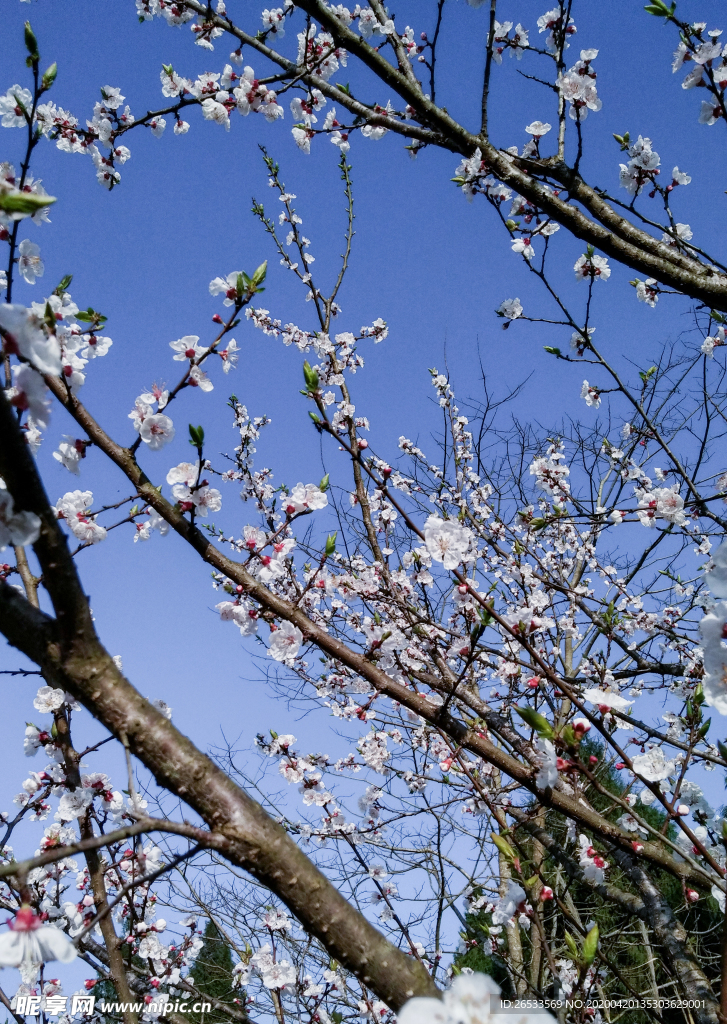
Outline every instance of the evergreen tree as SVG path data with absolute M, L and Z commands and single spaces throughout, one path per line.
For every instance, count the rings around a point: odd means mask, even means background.
M 672 988 L 673 976 L 659 946 L 643 927 L 623 913 L 613 904 L 605 902 L 583 883 L 569 881 L 546 851 L 540 870 L 544 881 L 566 901 L 582 922 L 598 923 L 602 949 L 614 967 L 604 995 L 612 999 L 634 995 L 674 997 L 681 995 L 678 988 Z M 690 935 L 690 943 L 699 961 L 712 973 L 718 970 L 723 915 L 713 897 L 702 898 L 695 904 L 686 903 L 683 887 L 672 875 L 657 869 L 652 873 L 652 879 Z M 515 991 L 504 959 L 496 953 L 487 954 L 492 914 L 484 909 L 466 914 L 462 932 L 463 948 L 455 957 L 455 971 L 467 967 L 490 974 L 498 981 L 506 997 Z M 586 739 L 580 746 L 580 757 L 586 761 L 592 755 L 599 761 L 595 773 L 605 791 L 622 796 L 627 788 L 620 774 L 604 757 L 604 748 L 596 742 Z M 541 906 L 546 932 L 556 958 L 571 958 L 564 939 L 565 930 L 576 931 L 570 923 L 554 918 L 555 909 L 552 903 Z M 622 807 L 614 807 L 608 797 L 587 786 L 586 794 L 593 807 L 615 822 L 623 812 Z M 563 847 L 571 849 L 566 837 L 566 819 L 550 810 L 545 817 L 547 830 L 561 839 Z M 637 893 L 635 886 L 615 864 L 611 863 L 607 880 L 624 891 Z M 638 814 L 656 829 L 664 830 L 665 816 L 660 809 L 638 805 Z M 520 932 L 525 976 L 530 975 L 533 929 Z M 532 842 L 522 830 L 518 835 L 524 855 L 522 866 L 525 876 L 535 871 L 531 858 Z M 645 1010 L 629 1009 L 628 1024 L 650 1024 L 654 1017 Z M 663 1024 L 683 1024 L 685 1018 L 681 1010 L 662 1009 Z M 669 839 L 676 840 L 676 829 L 670 823 L 665 831 Z M 505 932 L 499 935 L 503 951 L 508 952 Z M 544 995 L 556 995 L 550 984 L 546 982 Z M 541 974 L 547 963 L 541 956 Z
M 234 999 L 240 998 L 240 990 L 234 987 L 232 970 L 233 966 L 231 951 L 214 922 L 208 919 L 203 936 L 203 944 L 191 970 L 196 988 L 205 995 L 231 1005 Z M 192 1021 L 204 1021 L 204 1024 L 226 1024 L 232 1019 L 222 1011 L 213 1006 L 210 1012 L 189 1014 Z

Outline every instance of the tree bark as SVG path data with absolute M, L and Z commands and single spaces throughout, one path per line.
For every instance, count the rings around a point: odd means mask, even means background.
M 308 932 L 320 940 L 328 952 L 396 1011 L 412 996 L 436 996 L 440 993 L 424 967 L 394 946 L 347 901 L 263 809 L 126 681 L 97 637 L 88 604 L 67 545 L 7 399 L 0 396 L 0 470 L 18 510 L 33 511 L 42 521 L 41 531 L 34 547 L 56 615 L 55 621 L 36 608 L 5 582 L 0 581 L 0 629 L 11 643 L 39 665 L 47 680 L 71 693 L 152 772 L 158 784 L 181 798 L 226 840 L 225 857 L 248 871 L 280 897 Z

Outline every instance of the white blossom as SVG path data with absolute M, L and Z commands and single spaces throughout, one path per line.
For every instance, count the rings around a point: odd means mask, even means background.
M 632 763 L 634 772 L 646 781 L 659 782 L 674 774 L 676 766 L 676 760 L 667 760 L 661 747 L 653 747 L 645 753 L 633 758 Z
M 294 663 L 303 641 L 303 633 L 289 621 L 284 621 L 271 635 L 269 644 L 268 655 L 277 661 L 290 665 Z
M 10 930 L 0 937 L 0 967 L 19 967 L 23 964 L 39 964 L 55 960 L 69 964 L 77 955 L 77 949 L 60 929 L 42 923 L 30 906 L 23 904 L 10 923 Z
M 462 562 L 470 560 L 474 537 L 470 529 L 453 520 L 442 520 L 439 516 L 431 515 L 427 520 L 424 527 L 424 534 L 427 551 L 434 560 L 442 563 L 445 569 L 452 570 L 457 568 Z
M 398 1024 L 506 1024 L 511 1017 L 504 1012 L 499 1014 L 493 1007 L 499 1002 L 500 988 L 489 976 L 477 973 L 462 973 L 455 978 L 450 988 L 444 992 L 442 999 L 416 997 L 406 1002 L 398 1015 Z M 544 1010 L 537 1010 L 531 1013 L 520 1010 L 515 1018 L 518 1024 L 547 1024 L 556 1020 Z

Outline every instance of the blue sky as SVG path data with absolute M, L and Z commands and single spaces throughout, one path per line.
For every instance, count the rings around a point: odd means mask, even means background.
M 294 147 L 287 99 L 285 121 L 269 126 L 261 117 L 233 118 L 230 134 L 193 111 L 188 135 L 155 139 L 146 130 L 129 133 L 130 160 L 122 169 L 122 184 L 110 194 L 97 185 L 90 159 L 60 153 L 48 142 L 39 146 L 32 171 L 57 198 L 49 226 L 24 225 L 20 235 L 40 243 L 46 269 L 41 283 L 16 286 L 15 301 L 29 303 L 48 294 L 64 274 L 73 273 L 73 299 L 104 312 L 114 344 L 108 357 L 91 366 L 81 397 L 118 441 L 134 438 L 127 417 L 135 397 L 156 380 L 178 380 L 168 343 L 186 333 L 211 338 L 211 317 L 221 306 L 206 290 L 212 277 L 271 260 L 264 305 L 283 321 L 315 327 L 300 285 L 279 267 L 266 235 L 250 213 L 251 195 L 274 206 L 257 145 L 269 147 L 296 202 L 319 267 L 331 278 L 340 253 L 345 211 L 333 145 L 317 139 L 308 157 Z M 483 201 L 469 204 L 451 182 L 459 158 L 433 150 L 412 161 L 399 138 L 390 135 L 376 143 L 356 138 L 351 150 L 358 231 L 337 330 L 354 330 L 383 316 L 391 330 L 384 344 L 362 348 L 368 365 L 354 380 L 356 411 L 370 418 L 378 452 L 396 459 L 399 435 L 424 437 L 437 426 L 427 368 L 447 364 L 460 397 L 478 397 L 480 358 L 496 394 L 532 375 L 516 406 L 518 415 L 551 424 L 567 413 L 596 419 L 579 398 L 583 373 L 544 354 L 543 345 L 568 346 L 569 331 L 517 323 L 505 332 L 493 309 L 516 295 L 534 316 L 554 312 L 510 248 L 507 236 Z M 204 748 L 220 741 L 220 730 L 247 747 L 256 733 L 271 727 L 306 737 L 312 728 L 274 699 L 234 628 L 217 620 L 207 567 L 174 536 L 134 545 L 130 528 L 78 557 L 102 640 L 143 694 L 164 698 L 175 710 L 174 722 Z M 620 154 L 612 132 L 650 135 L 667 172 L 676 164 L 694 179 L 674 197 L 678 220 L 690 223 L 700 244 L 717 250 L 724 206 L 723 125 L 698 126 L 699 95 L 682 90 L 670 67 L 675 33 L 643 13 L 641 3 L 577 5 L 573 61 L 582 47 L 598 47 L 598 86 L 604 107 L 585 122 L 585 179 L 617 193 Z M 29 16 L 37 35 L 44 67 L 56 59 L 59 70 L 51 98 L 85 120 L 103 85 L 119 86 L 136 116 L 163 105 L 158 75 L 163 62 L 190 78 L 205 70 L 221 71 L 231 47 L 221 40 L 212 54 L 192 45 L 189 30 L 137 22 L 133 2 L 1 0 L 4 45 L 0 91 L 27 80 L 21 26 Z M 317 481 L 326 469 L 336 476 L 336 451 L 318 442 L 300 394 L 303 356 L 243 324 L 236 335 L 242 351 L 237 370 L 225 378 L 216 370 L 212 395 L 187 392 L 173 410 L 179 437 L 161 453 L 145 453 L 143 465 L 158 484 L 171 466 L 189 457 L 185 423 L 204 423 L 212 451 L 232 450 L 236 438 L 222 400 L 232 389 L 254 414 L 273 417 L 259 448 L 259 464 L 273 467 L 277 482 Z M 654 311 L 636 302 L 627 268 L 615 267 L 609 283 L 598 287 L 593 320 L 602 349 L 650 366 L 659 348 L 689 327 L 684 304 L 663 299 Z M 445 20 L 438 99 L 471 127 L 476 124 L 486 14 L 452 0 Z M 491 130 L 500 145 L 525 144 L 524 126 L 534 119 L 555 121 L 555 94 L 517 75 L 539 65 L 507 58 L 494 71 Z M 78 482 L 50 458 L 62 432 L 72 429 L 56 408 L 40 459 L 51 500 L 76 487 L 90 488 L 107 502 L 127 496 L 124 480 L 91 449 Z M 31 716 L 33 683 L 7 679 L 0 739 L 5 749 L 19 750 L 24 721 Z M 556 242 L 561 293 L 584 301 L 570 269 L 584 246 L 561 233 Z M 538 40 L 536 22 L 546 3 L 502 2 L 499 18 L 522 22 Z M 425 3 L 397 4 L 397 20 L 431 31 Z M 678 13 L 720 24 L 722 4 L 684 2 Z M 2 129 L 0 159 L 19 161 L 23 133 Z M 384 104 L 389 96 L 352 68 L 339 75 Z M 229 487 L 223 494 L 238 529 L 254 519 Z M 4 808 L 22 780 L 23 764 L 14 765 L 0 784 Z M 261 5 L 228 1 L 229 13 L 248 19 Z M 23 664 L 14 652 L 1 651 L 3 668 Z M 262 75 L 264 63 L 245 55 Z

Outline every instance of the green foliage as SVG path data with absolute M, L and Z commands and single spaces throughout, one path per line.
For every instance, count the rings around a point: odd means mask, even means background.
M 194 985 L 204 994 L 225 1003 L 232 1004 L 235 998 L 240 998 L 240 990 L 234 988 L 232 971 L 233 965 L 231 950 L 224 940 L 217 927 L 212 921 L 208 921 L 203 936 L 203 944 L 190 972 L 194 978 Z M 204 1014 L 189 1014 L 190 1020 L 200 1021 L 204 1018 L 205 1024 L 221 1024 L 232 1019 L 223 1012 L 213 1007 L 211 1011 Z
M 194 447 L 201 451 L 204 445 L 204 430 L 202 426 L 194 426 L 190 424 L 188 426 L 190 437 L 189 443 Z
M 653 2 L 645 6 L 644 10 L 648 13 L 657 17 L 663 17 L 668 20 L 674 16 L 676 6 L 676 2 L 673 2 L 669 7 L 661 0 L 653 0 Z
M 31 67 L 38 63 L 39 55 L 37 39 L 32 29 L 29 21 L 25 21 L 24 34 L 25 44 L 29 54 L 26 60 L 27 67 Z
M 552 739 L 554 735 L 553 729 L 550 723 L 541 715 L 531 708 L 527 707 L 516 707 L 514 709 L 517 713 L 541 738 Z
M 603 900 L 586 885 L 570 880 L 562 867 L 540 847 L 540 876 L 561 901 L 568 916 L 557 906 L 557 900 L 538 903 L 554 959 L 565 958 L 583 967 L 592 961 L 594 968 L 604 967 L 600 957 L 606 957 L 625 981 L 620 981 L 615 972 L 606 968 L 603 995 L 608 998 L 629 998 L 635 993 L 648 998 L 654 994 L 649 960 L 653 960 L 653 967 L 660 994 L 681 994 L 669 985 L 673 978 L 665 958 L 652 933 L 644 934 L 640 922 L 611 902 Z M 687 903 L 680 880 L 652 866 L 649 870 L 650 877 L 688 933 L 696 955 L 710 977 L 718 976 L 722 915 L 714 898 L 701 894 L 697 903 Z M 507 929 L 499 934 L 500 949 L 487 956 L 482 947 L 488 936 L 492 916 L 483 909 L 466 915 L 466 927 L 462 933 L 464 949 L 455 958 L 455 968 L 467 967 L 492 974 L 507 994 L 514 989 L 506 968 Z M 597 759 L 591 768 L 604 792 L 600 793 L 591 784 L 585 792 L 593 808 L 615 823 L 625 811 L 612 798 L 632 792 L 632 784 L 604 756 L 604 747 L 588 736 L 581 741 L 578 753 L 581 761 L 587 764 L 592 756 Z M 536 873 L 536 844 L 525 832 L 514 827 L 508 835 L 508 845 L 516 848 L 522 867 L 521 883 Z M 577 862 L 577 853 L 567 835 L 567 820 L 556 811 L 545 811 L 544 828 Z M 673 823 L 664 830 L 665 815 L 658 805 L 645 806 L 640 803 L 634 809 L 640 818 L 674 842 L 677 836 Z M 636 887 L 614 862 L 612 857 L 597 839 L 593 844 L 608 862 L 607 881 L 622 890 L 638 895 Z M 520 929 L 524 975 L 530 978 L 534 954 L 533 937 L 538 933 L 534 925 L 529 932 Z M 546 958 L 541 953 L 537 982 L 543 995 L 554 995 Z M 628 1010 L 628 1024 L 648 1024 L 653 1020 L 645 1010 Z M 685 1024 L 681 1011 L 666 1009 L 662 1024 Z M 580 832 L 592 838 L 584 828 Z M 644 839 L 636 832 L 633 838 Z
M 43 91 L 46 91 L 51 88 L 57 76 L 57 65 L 54 61 L 45 72 L 42 77 L 41 84 Z
M 0 211 L 10 215 L 31 216 L 39 210 L 56 202 L 53 196 L 15 191 L 0 192 Z
M 319 388 L 319 380 L 317 371 L 313 368 L 307 360 L 304 362 L 303 369 L 304 376 L 307 392 L 316 392 Z
M 91 330 L 96 330 L 102 327 L 107 322 L 107 317 L 94 310 L 91 306 L 86 310 L 80 310 L 76 315 L 76 319 L 81 322 L 91 324 Z

